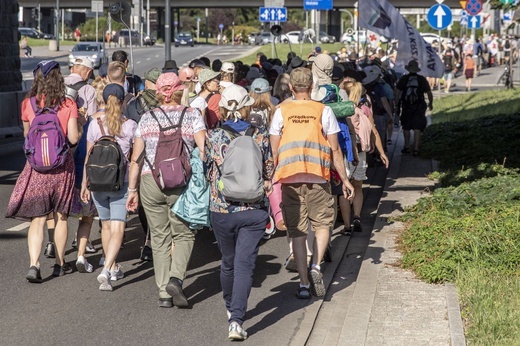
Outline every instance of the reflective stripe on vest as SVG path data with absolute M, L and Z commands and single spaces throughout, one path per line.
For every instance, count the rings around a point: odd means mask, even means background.
M 303 173 L 315 175 L 327 180 L 330 180 L 331 149 L 329 144 L 323 134 L 323 128 L 321 122 L 324 105 L 320 103 L 312 101 L 294 101 L 290 103 L 282 105 L 281 109 L 283 120 L 283 132 L 278 150 L 278 163 L 275 174 L 275 181 L 287 178 L 294 175 Z

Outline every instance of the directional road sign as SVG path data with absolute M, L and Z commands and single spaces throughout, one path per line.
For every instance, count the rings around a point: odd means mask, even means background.
M 453 17 L 451 9 L 447 6 L 442 4 L 438 4 L 432 6 L 429 10 L 427 16 L 428 22 L 431 27 L 436 30 L 442 30 L 447 28 L 452 22 Z
M 333 1 L 331 0 L 304 0 L 304 10 L 332 10 L 333 8 Z
M 482 11 L 483 7 L 483 5 L 482 0 L 468 0 L 466 4 L 465 10 L 467 11 L 470 16 L 475 16 Z
M 287 8 L 283 7 L 260 7 L 259 12 L 260 23 L 261 22 L 286 22 L 287 20 Z
M 461 17 L 459 21 L 461 26 L 467 26 L 468 24 L 468 17 Z
M 479 15 L 475 16 L 472 16 L 468 17 L 468 29 L 479 29 L 481 26 L 481 16 Z

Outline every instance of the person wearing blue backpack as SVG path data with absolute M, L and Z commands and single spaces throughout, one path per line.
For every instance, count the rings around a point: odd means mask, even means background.
M 211 223 L 222 257 L 220 278 L 228 319 L 228 338 L 232 340 L 246 340 L 247 334 L 242 326 L 247 308 L 247 302 L 253 282 L 253 273 L 261 239 L 264 234 L 269 218 L 267 210 L 268 202 L 267 196 L 272 190 L 271 181 L 274 168 L 267 129 L 263 127 L 256 128 L 247 122 L 254 100 L 243 87 L 237 85 L 227 86 L 222 93 L 219 105 L 224 122 L 222 126 L 209 132 L 206 142 L 206 158 L 205 163 L 211 191 L 210 200 Z
M 56 249 L 53 276 L 61 276 L 72 268 L 65 264 L 64 257 L 68 231 L 67 226 L 67 219 L 70 212 L 75 178 L 73 156 L 68 148 L 79 141 L 79 128 L 85 124 L 78 119 L 78 110 L 75 102 L 65 97 L 65 86 L 59 63 L 52 60 L 46 60 L 38 63 L 33 72 L 34 82 L 22 104 L 21 117 L 26 138 L 24 148 L 27 158 L 27 162 L 16 183 L 7 208 L 6 217 L 31 220 L 28 235 L 28 243 L 30 268 L 25 278 L 32 283 L 41 283 L 40 258 L 44 237 L 44 228 L 49 214 L 53 214 L 55 221 L 55 233 L 54 238 Z

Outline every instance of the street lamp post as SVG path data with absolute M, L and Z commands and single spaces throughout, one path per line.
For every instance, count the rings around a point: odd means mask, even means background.
M 59 31 L 60 15 L 59 4 L 59 0 L 56 0 L 56 11 L 55 16 L 56 14 L 55 21 L 55 27 L 56 45 L 56 50 L 59 51 L 60 40 L 59 37 Z

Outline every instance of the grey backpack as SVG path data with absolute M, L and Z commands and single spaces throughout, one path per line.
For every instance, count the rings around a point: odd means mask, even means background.
M 221 128 L 232 135 L 232 140 L 227 149 L 222 165 L 221 169 L 217 166 L 220 176 L 218 183 L 218 187 L 227 202 L 254 203 L 261 201 L 264 195 L 263 168 L 263 157 L 261 149 L 252 137 L 256 129 L 253 125 L 247 129 L 244 136 L 227 125 L 223 125 Z

